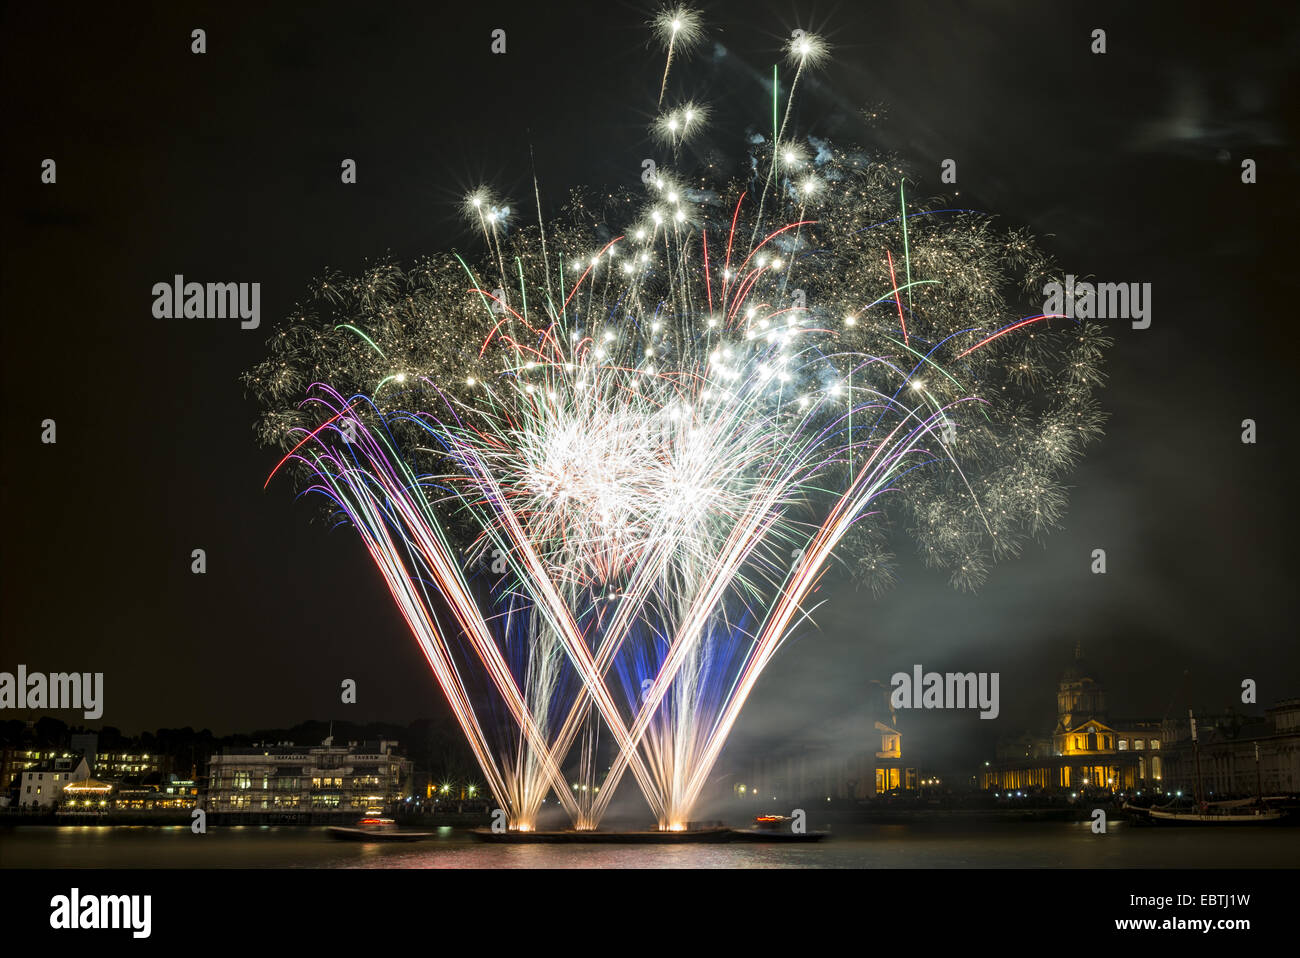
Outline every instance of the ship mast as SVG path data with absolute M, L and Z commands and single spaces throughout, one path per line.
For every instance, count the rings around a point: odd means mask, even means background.
M 1255 761 L 1257 777 L 1257 804 L 1263 806 L 1262 793 L 1262 779 L 1260 763 L 1260 752 L 1259 743 L 1255 741 L 1254 745 Z
M 1201 772 L 1199 758 L 1199 750 L 1196 721 L 1192 709 L 1189 707 L 1189 720 L 1194 753 L 1196 781 L 1195 782 L 1195 797 L 1198 807 L 1201 803 Z

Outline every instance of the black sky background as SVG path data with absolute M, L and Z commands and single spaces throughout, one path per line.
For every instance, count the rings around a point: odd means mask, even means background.
M 644 25 L 654 10 L 637 4 L 376 4 L 8 6 L 3 14 L 3 305 L 2 670 L 106 672 L 106 723 L 128 730 L 187 725 L 228 732 L 333 716 L 404 721 L 431 713 L 436 684 L 355 535 L 308 522 L 313 508 L 265 478 L 278 456 L 257 446 L 237 375 L 263 357 L 266 337 L 325 267 L 357 272 L 368 259 L 479 247 L 457 217 L 464 192 L 484 182 L 513 198 L 530 221 L 533 161 L 545 207 L 557 208 L 572 187 L 637 188 L 663 62 Z M 1112 714 L 1154 717 L 1235 703 L 1242 678 L 1257 679 L 1263 704 L 1300 693 L 1296 640 L 1295 453 L 1297 19 L 1285 4 L 787 3 L 705 4 L 710 41 L 671 86 L 714 105 L 711 146 L 738 158 L 746 126 L 770 124 L 770 71 L 793 27 L 822 32 L 834 47 L 832 62 L 801 89 L 798 129 L 897 153 L 913 169 L 913 196 L 940 194 L 940 161 L 958 160 L 958 202 L 1030 227 L 1066 271 L 1104 281 L 1153 283 L 1153 326 L 1142 332 L 1117 323 L 1103 403 L 1113 419 L 1076 473 L 1064 530 L 996 569 L 979 595 L 953 593 L 942 575 L 905 563 L 900 586 L 879 601 L 840 582 L 822 590 L 829 601 L 768 669 L 737 727 L 738 739 L 780 746 L 854 711 L 871 693 L 867 683 L 921 662 L 927 669 L 1001 672 L 1002 719 L 983 723 L 973 713 L 903 716 L 909 747 L 986 747 L 992 735 L 1051 723 L 1055 680 L 1079 641 L 1111 690 Z M 263 324 L 153 319 L 151 285 L 179 273 L 193 280 L 261 282 Z M 358 705 L 338 704 L 341 679 L 359 681 Z M 58 185 L 39 184 L 43 158 L 58 160 Z M 207 29 L 207 55 L 189 53 L 192 28 Z M 339 183 L 342 158 L 358 161 L 358 184 Z M 1240 421 L 1258 420 L 1258 445 L 1240 443 Z M 490 55 L 490 31 L 507 30 L 508 54 Z M 1108 575 L 1090 574 L 1090 552 L 1107 549 Z M 191 549 L 207 550 L 208 574 L 190 574 Z M 1259 183 L 1240 183 L 1242 158 L 1258 161 Z M 1107 29 L 1108 53 L 1088 52 L 1093 28 Z M 44 418 L 58 421 L 57 445 L 39 442 Z M 884 118 L 868 125 L 861 111 L 880 105 Z

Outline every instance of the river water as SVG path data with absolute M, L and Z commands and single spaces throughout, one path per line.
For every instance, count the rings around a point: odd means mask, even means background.
M 477 843 L 466 831 L 440 827 L 429 840 L 416 843 L 364 844 L 333 840 L 324 828 L 246 827 L 212 828 L 207 835 L 193 835 L 187 827 L 13 827 L 0 829 L 0 868 L 648 868 L 951 868 L 974 867 L 1035 868 L 1248 868 L 1295 867 L 1300 861 L 1300 828 L 1243 827 L 1208 829 L 1139 826 L 1111 822 L 1106 835 L 1093 835 L 1088 823 L 1017 822 L 982 824 L 918 823 L 899 825 L 841 825 L 822 843 L 797 845 L 730 844 L 666 846 L 640 845 L 499 845 Z

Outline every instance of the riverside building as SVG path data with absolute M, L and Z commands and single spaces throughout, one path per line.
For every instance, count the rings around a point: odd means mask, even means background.
M 355 743 L 336 747 L 329 738 L 321 746 L 305 747 L 285 744 L 247 748 L 227 748 L 210 758 L 208 790 L 204 806 L 210 812 L 249 817 L 275 813 L 290 818 L 328 816 L 332 813 L 362 814 L 377 807 L 390 809 L 407 797 L 413 764 L 397 752 L 397 742 Z
M 983 789 L 1104 790 L 1119 792 L 1146 788 L 1161 789 L 1163 781 L 1163 731 L 1159 719 L 1110 717 L 1106 691 L 1093 669 L 1084 660 L 1081 648 L 1076 646 L 1074 662 L 1063 672 L 1057 687 L 1057 720 L 1051 736 L 1025 736 L 1000 748 L 997 761 L 988 763 L 981 769 L 980 782 Z

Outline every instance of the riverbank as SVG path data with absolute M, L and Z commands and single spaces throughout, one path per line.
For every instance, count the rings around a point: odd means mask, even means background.
M 940 807 L 918 808 L 869 807 L 813 809 L 810 816 L 828 824 L 902 824 L 932 822 L 1006 823 L 1013 822 L 1082 822 L 1091 820 L 1093 806 L 1072 805 L 1064 806 L 985 808 L 958 808 Z M 10 810 L 0 815 L 0 826 L 189 826 L 193 820 L 192 809 L 175 810 L 119 811 L 33 812 Z M 255 811 L 251 812 L 209 812 L 206 817 L 207 827 L 255 826 L 312 827 L 355 824 L 357 812 L 317 811 L 288 812 L 280 811 Z M 391 816 L 403 827 L 416 828 L 448 827 L 469 829 L 490 826 L 490 810 L 410 814 L 399 811 Z M 749 825 L 753 810 L 738 810 L 720 816 L 738 827 Z M 1114 821 L 1126 820 L 1131 817 L 1122 807 L 1103 806 L 1108 819 Z
M 0 827 L 17 826 L 59 827 L 66 826 L 189 827 L 194 820 L 193 809 L 171 809 L 167 810 L 117 811 L 34 812 L 23 810 L 6 810 L 0 817 Z M 356 811 L 340 812 L 319 811 L 293 812 L 256 811 L 243 813 L 221 812 L 207 812 L 205 823 L 207 827 L 255 826 L 298 827 L 304 828 L 355 824 L 359 816 Z M 470 828 L 488 826 L 492 820 L 487 811 L 443 812 L 433 814 L 397 814 L 393 817 L 404 827 L 439 827 Z

